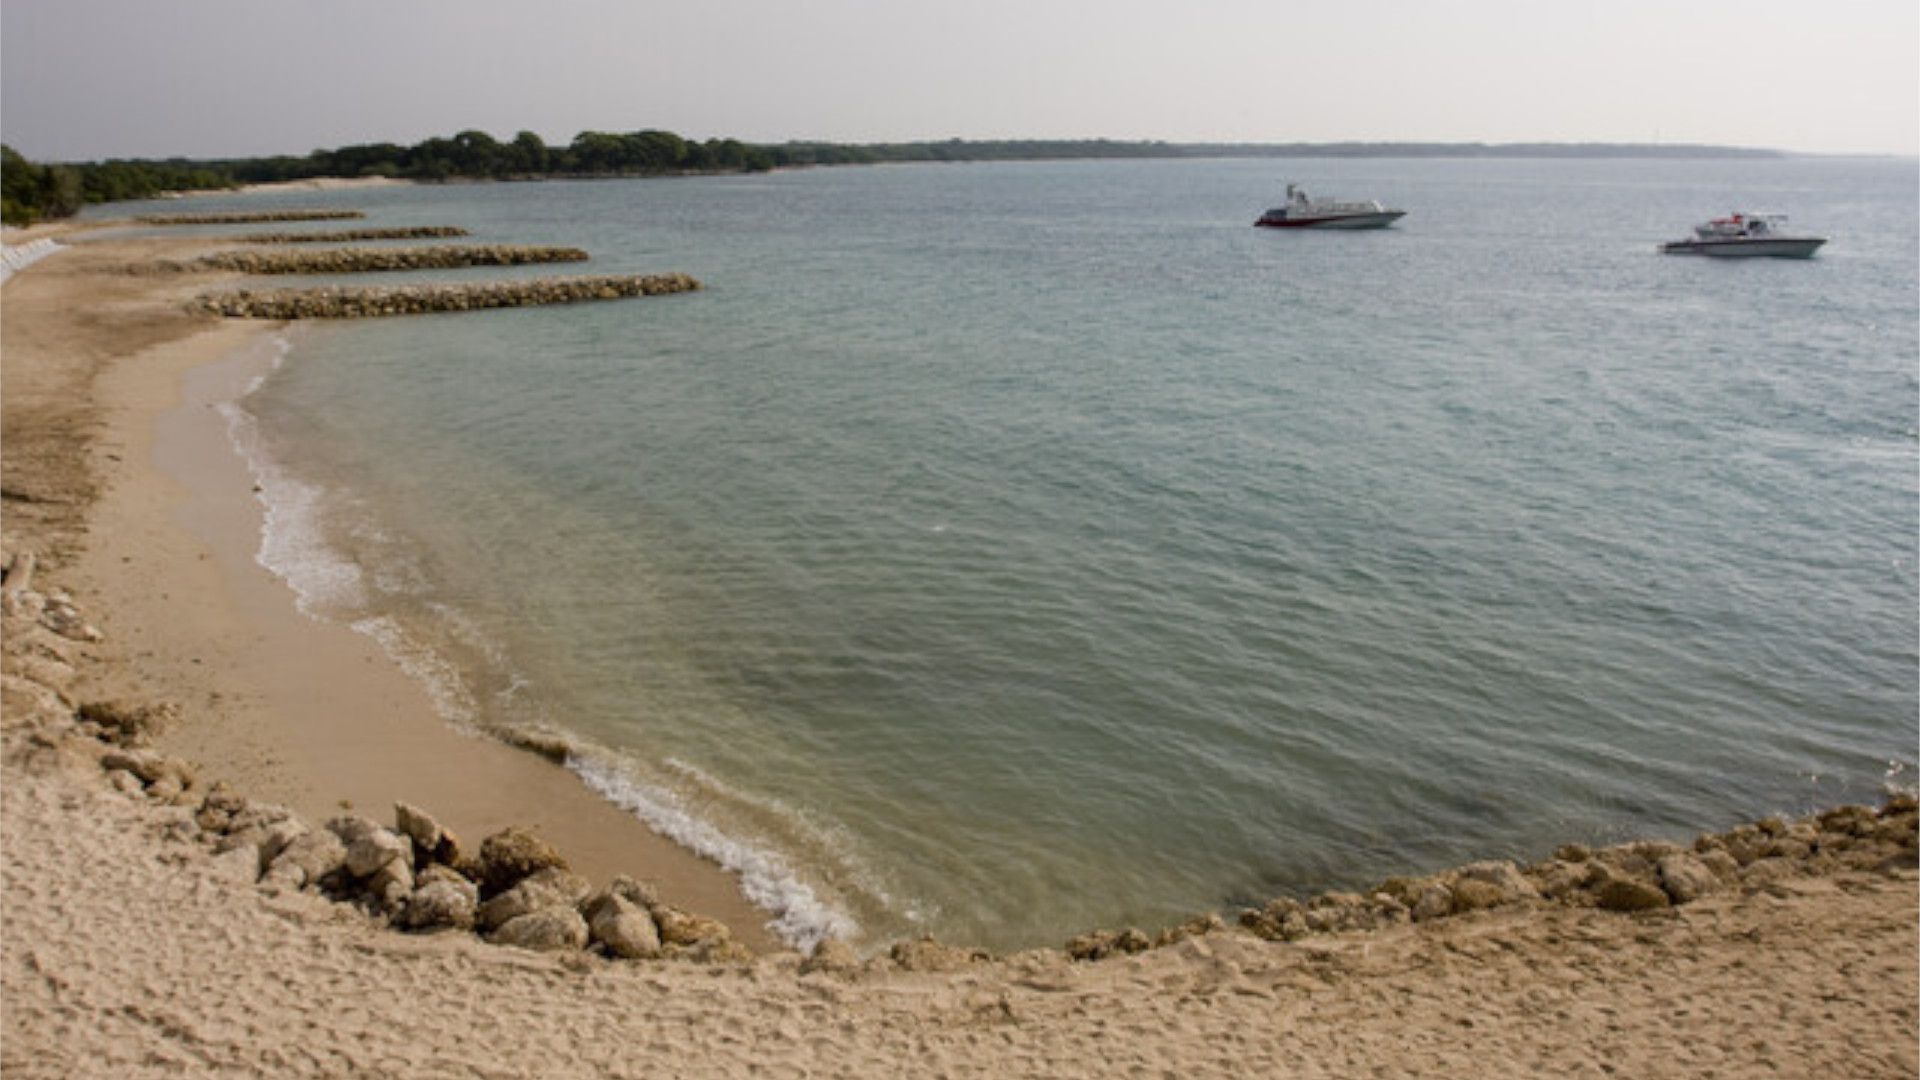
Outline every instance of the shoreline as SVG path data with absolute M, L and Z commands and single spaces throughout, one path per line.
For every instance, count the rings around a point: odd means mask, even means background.
M 456 833 L 476 838 L 512 825 L 530 826 L 566 853 L 576 870 L 599 881 L 621 872 L 645 875 L 675 904 L 717 918 L 756 952 L 779 947 L 766 925 L 773 916 L 748 904 L 732 875 L 653 832 L 645 823 L 601 798 L 565 768 L 535 753 L 454 728 L 437 710 L 426 687 L 365 633 L 300 614 L 292 588 L 255 561 L 265 511 L 217 404 L 237 396 L 263 368 L 277 323 L 215 320 L 195 324 L 182 315 L 188 335 L 106 364 L 93 383 L 103 422 L 94 447 L 96 471 L 107 481 L 90 513 L 87 545 L 71 569 L 74 591 L 94 598 L 115 659 L 83 687 L 93 699 L 158 696 L 181 703 L 193 718 L 160 736 L 159 745 L 237 783 L 250 795 L 282 802 L 319 821 L 349 805 L 379 813 L 400 799 L 431 807 Z M 8 284 L 9 308 L 36 303 L 35 293 L 85 290 L 90 266 L 60 267 L 56 261 Z M 209 247 L 219 240 L 137 241 L 136 248 Z M 175 303 L 200 281 L 173 289 L 157 282 L 149 294 Z M 109 259 L 123 244 L 88 244 L 89 259 Z M 70 289 L 53 275 L 78 279 Z
M 587 953 L 536 954 L 456 933 L 400 934 L 348 904 L 260 884 L 251 847 L 215 854 L 193 808 L 102 772 L 99 741 L 76 732 L 74 705 L 108 698 L 175 701 L 184 714 L 158 743 L 253 797 L 279 799 L 314 821 L 353 811 L 384 818 L 395 797 L 425 806 L 470 841 L 484 834 L 426 786 L 501 787 L 438 753 L 493 746 L 512 777 L 552 774 L 609 811 L 568 773 L 531 753 L 457 733 L 365 635 L 298 615 L 289 589 L 254 562 L 260 504 L 214 404 L 271 361 L 273 325 L 190 318 L 174 302 L 182 286 L 113 272 L 123 250 L 158 251 L 159 240 L 84 244 L 15 278 L 5 288 L 7 553 L 38 552 L 34 589 L 70 589 L 106 632 L 103 641 L 21 625 L 9 595 L 1 801 L 0 1071 L 9 1077 L 661 1075 L 1346 1075 L 1473 1071 L 1487 1075 L 1914 1075 L 1916 870 L 1910 853 L 1875 867 L 1812 857 L 1827 836 L 1873 836 L 1884 822 L 1856 812 L 1813 823 L 1761 823 L 1696 846 L 1699 862 L 1740 862 L 1737 885 L 1634 913 L 1535 898 L 1477 906 L 1515 870 L 1484 863 L 1424 879 L 1393 879 L 1372 896 L 1277 902 L 1141 952 L 1127 933 L 1087 933 L 1072 946 L 991 958 L 921 940 L 869 960 L 776 953 L 729 965 L 607 961 Z M 1683 855 L 1676 844 L 1557 856 L 1537 879 L 1583 864 L 1665 876 L 1626 864 Z M 604 879 L 545 804 L 508 824 L 533 824 L 585 873 Z M 1437 886 L 1449 896 L 1447 914 L 1420 919 Z M 394 734 L 429 765 L 383 754 Z M 337 768 L 352 792 L 321 782 Z M 1911 837 L 1912 802 L 1896 815 Z

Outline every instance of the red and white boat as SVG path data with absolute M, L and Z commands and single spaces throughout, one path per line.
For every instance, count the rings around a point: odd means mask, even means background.
M 1286 205 L 1268 210 L 1255 222 L 1256 226 L 1286 228 L 1368 229 L 1386 227 L 1404 215 L 1406 211 L 1386 208 L 1376 200 L 1352 201 L 1316 200 L 1298 185 L 1288 184 Z

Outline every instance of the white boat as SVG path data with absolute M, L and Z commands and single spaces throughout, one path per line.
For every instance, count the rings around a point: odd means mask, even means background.
M 1339 201 L 1314 199 L 1302 188 L 1294 184 L 1288 184 L 1286 205 L 1268 210 L 1254 223 L 1258 226 L 1288 228 L 1368 229 L 1385 227 L 1404 215 L 1406 211 L 1387 208 L 1377 201 Z
M 1725 218 L 1715 219 L 1696 227 L 1692 238 L 1661 244 L 1661 252 L 1672 254 L 1696 254 L 1723 257 L 1749 257 L 1760 256 L 1809 258 L 1826 242 L 1826 238 L 1791 234 L 1784 229 L 1786 218 L 1782 214 L 1736 212 Z

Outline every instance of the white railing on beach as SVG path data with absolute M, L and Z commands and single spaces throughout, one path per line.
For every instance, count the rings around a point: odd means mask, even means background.
M 16 272 L 65 247 L 50 238 L 41 238 L 22 245 L 10 246 L 0 244 L 0 285 L 10 279 Z

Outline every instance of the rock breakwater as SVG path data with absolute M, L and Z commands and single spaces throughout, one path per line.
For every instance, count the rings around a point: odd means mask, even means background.
M 207 255 L 184 265 L 182 269 L 212 269 L 254 274 L 348 273 L 587 261 L 588 252 L 572 247 L 529 245 L 440 245 L 423 247 L 353 248 L 277 251 L 225 251 Z
M 689 292 L 702 288 L 700 282 L 683 272 L 651 275 L 594 276 L 448 284 L 233 291 L 201 295 L 193 304 L 196 310 L 228 317 L 284 320 L 314 318 L 356 318 L 558 304 Z
M 410 227 L 374 228 L 308 232 L 280 232 L 249 234 L 234 238 L 240 242 L 258 244 L 322 243 L 379 240 L 442 238 L 468 236 L 469 230 L 456 226 L 420 226 Z
M 1508 861 L 1482 861 L 1425 877 L 1391 877 L 1364 893 L 1326 892 L 1305 900 L 1285 897 L 1239 912 L 1238 924 L 1259 938 L 1280 941 L 1442 919 L 1483 910 L 1521 905 L 1554 905 L 1628 913 L 1659 911 L 1714 895 L 1768 892 L 1793 878 L 1849 872 L 1902 873 L 1920 866 L 1920 801 L 1905 793 L 1893 795 L 1879 808 L 1843 806 L 1795 821 L 1775 817 L 1698 837 L 1689 845 L 1647 840 L 1592 850 L 1580 844 L 1563 845 L 1550 858 L 1524 867 Z M 1226 928 L 1218 916 L 1203 916 L 1153 937 L 1136 928 L 1096 931 L 1071 939 L 1065 949 L 1073 959 L 1090 960 L 1137 953 Z
M 216 212 L 193 214 L 143 215 L 135 217 L 134 221 L 140 224 L 161 226 L 285 222 L 364 219 L 367 215 L 361 210 L 289 209 L 274 211 Z

